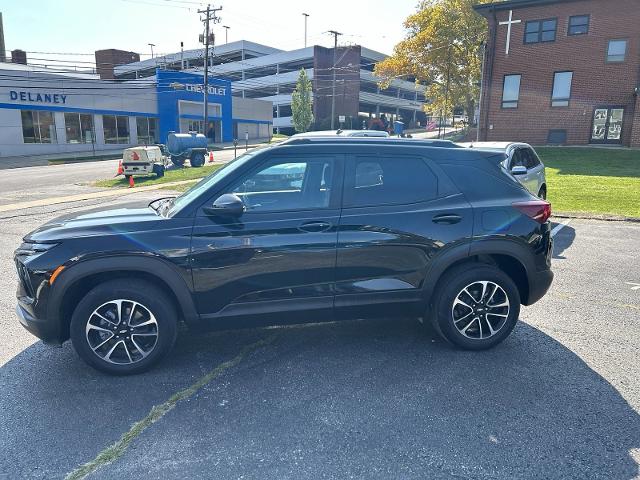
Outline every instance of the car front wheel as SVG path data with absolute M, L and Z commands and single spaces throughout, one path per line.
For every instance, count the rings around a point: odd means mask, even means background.
M 511 278 L 498 268 L 490 265 L 471 266 L 467 265 L 452 270 L 442 278 L 435 296 L 433 321 L 434 325 L 444 338 L 454 345 L 465 349 L 476 350 L 488 349 L 503 341 L 511 332 L 517 322 L 520 310 L 520 295 L 517 287 Z
M 166 298 L 165 294 L 148 282 L 133 280 L 128 281 L 114 280 L 99 285 L 90 291 L 79 303 L 73 314 L 71 322 L 71 338 L 74 348 L 82 359 L 91 366 L 105 373 L 119 375 L 139 373 L 149 369 L 163 358 L 170 350 L 175 342 L 177 329 L 177 315 L 174 307 Z

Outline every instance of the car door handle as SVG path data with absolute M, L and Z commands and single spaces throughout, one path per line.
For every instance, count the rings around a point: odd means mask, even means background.
M 442 215 L 437 215 L 433 217 L 432 221 L 435 223 L 442 224 L 454 224 L 459 223 L 462 219 L 462 217 L 458 215 L 454 214 L 440 214 Z
M 298 229 L 305 232 L 323 232 L 329 230 L 332 226 L 332 224 L 327 222 L 316 221 L 314 222 L 307 222 L 300 225 Z

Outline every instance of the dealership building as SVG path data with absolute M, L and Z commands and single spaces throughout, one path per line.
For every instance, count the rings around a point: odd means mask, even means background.
M 101 80 L 96 75 L 43 69 L 20 64 L 0 63 L 0 162 L 9 157 L 44 155 L 55 157 L 71 157 L 77 155 L 109 153 L 134 145 L 160 142 L 165 143 L 169 131 L 205 131 L 203 117 L 203 75 L 196 72 L 167 71 L 159 69 L 149 78 L 130 81 Z M 208 99 L 209 104 L 207 132 L 211 143 L 231 142 L 235 138 L 270 138 L 273 122 L 271 102 L 256 99 L 232 97 L 231 81 L 210 77 Z
M 273 103 L 273 127 L 285 133 L 293 133 L 292 125 L 291 96 L 301 69 L 305 70 L 312 83 L 315 129 L 328 129 L 330 124 L 332 99 L 335 94 L 335 126 L 340 116 L 344 117 L 344 126 L 348 128 L 361 128 L 362 121 L 383 113 L 392 120 L 399 118 L 409 127 L 425 123 L 424 105 L 425 101 L 424 88 L 420 88 L 410 79 L 394 79 L 387 88 L 383 89 L 378 86 L 379 79 L 373 73 L 375 64 L 386 58 L 385 54 L 357 45 L 338 47 L 336 51 L 318 45 L 287 51 L 243 40 L 215 46 L 209 60 L 209 71 L 214 77 L 231 82 L 233 99 L 239 98 L 264 100 Z M 166 69 L 202 74 L 204 66 L 204 49 L 194 49 L 117 66 L 113 70 L 113 78 L 131 80 L 153 78 L 158 67 Z M 335 73 L 335 89 L 333 83 Z

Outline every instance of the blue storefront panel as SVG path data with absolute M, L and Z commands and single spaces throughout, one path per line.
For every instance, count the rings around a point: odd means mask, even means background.
M 204 103 L 204 92 L 203 87 L 204 77 L 198 74 L 161 70 L 157 70 L 157 98 L 159 122 L 160 141 L 164 143 L 170 131 L 180 131 L 180 118 L 189 119 L 203 119 L 195 114 L 180 114 L 180 101 Z M 212 122 L 221 121 L 222 142 L 230 142 L 233 138 L 232 107 L 232 95 L 231 82 L 209 77 L 208 98 L 210 109 L 208 120 Z M 219 104 L 221 112 L 216 112 L 211 104 Z

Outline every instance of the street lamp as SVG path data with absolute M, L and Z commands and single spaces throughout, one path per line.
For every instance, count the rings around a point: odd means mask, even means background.
M 229 43 L 228 42 L 228 30 L 231 28 L 228 26 L 223 26 L 223 27 L 225 30 L 225 44 Z
M 306 13 L 302 13 L 302 14 L 304 17 L 304 46 L 306 49 L 307 45 L 307 20 L 310 15 Z
M 150 45 L 151 51 L 151 56 L 152 60 L 154 58 L 153 47 L 156 46 L 156 45 L 152 43 L 148 43 L 149 47 Z

